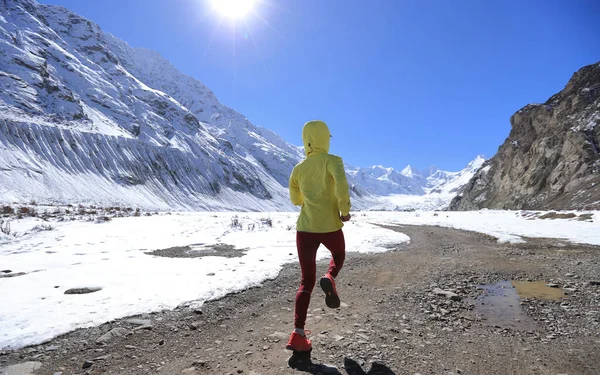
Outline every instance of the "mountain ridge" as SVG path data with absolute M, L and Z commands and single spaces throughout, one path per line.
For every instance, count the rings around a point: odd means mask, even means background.
M 529 104 L 519 110 L 510 118 L 511 130 L 509 135 L 493 157 L 481 168 L 452 201 L 450 208 L 456 210 L 464 210 L 485 208 L 498 209 L 600 209 L 600 62 L 583 67 L 575 72 L 562 91 L 552 96 L 544 104 Z
M 215 94 L 201 82 L 181 72 L 157 52 L 144 48 L 132 48 L 125 42 L 102 30 L 98 25 L 62 7 L 38 4 L 31 0 L 2 0 L 0 26 L 0 85 L 5 88 L 0 97 L 0 201 L 39 201 L 79 203 L 127 203 L 154 209 L 213 210 L 295 210 L 286 195 L 289 172 L 304 156 L 300 148 L 286 142 L 272 131 L 254 125 L 243 115 L 219 102 Z M 379 196 L 393 194 L 426 194 L 427 182 L 421 178 L 408 178 L 392 168 L 359 168 L 346 166 L 356 207 L 366 208 Z

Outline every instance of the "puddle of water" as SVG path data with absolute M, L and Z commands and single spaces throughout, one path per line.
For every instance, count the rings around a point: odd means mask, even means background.
M 488 325 L 522 331 L 528 331 L 537 330 L 536 322 L 525 313 L 521 307 L 520 302 L 520 298 L 510 281 L 502 281 L 498 283 L 490 285 L 484 285 L 480 286 L 485 292 L 475 300 L 475 311 L 481 315 L 483 319 Z
M 533 298 L 537 299 L 550 300 L 559 300 L 565 297 L 564 291 L 560 288 L 556 288 L 548 287 L 544 281 L 537 281 L 533 282 L 525 281 L 511 281 L 512 285 L 516 290 L 520 298 L 527 299 Z
M 537 281 L 533 282 L 523 281 L 502 281 L 495 284 L 480 286 L 485 292 L 475 300 L 475 310 L 481 315 L 483 320 L 489 325 L 516 330 L 526 331 L 537 330 L 537 325 L 535 321 L 525 313 L 520 304 L 521 299 L 530 299 L 559 300 L 565 297 L 563 290 L 559 288 L 548 287 L 544 281 Z

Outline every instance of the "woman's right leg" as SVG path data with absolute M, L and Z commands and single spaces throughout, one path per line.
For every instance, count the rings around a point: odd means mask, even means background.
M 345 259 L 345 241 L 342 229 L 335 232 L 327 233 L 322 234 L 319 239 L 324 246 L 329 249 L 332 255 L 332 259 L 330 263 L 329 269 L 327 274 L 321 278 L 320 285 L 325 293 L 325 302 L 328 307 L 332 308 L 336 308 L 340 307 L 341 302 L 336 288 L 335 279 L 342 267 Z
M 335 232 L 322 234 L 320 240 L 323 245 L 332 253 L 332 257 L 328 271 L 328 273 L 335 278 L 340 271 L 344 263 L 345 257 L 345 238 L 342 230 L 341 229 Z
M 320 244 L 314 234 L 305 232 L 297 232 L 297 236 L 296 240 L 297 246 L 298 256 L 302 274 L 301 283 L 296 295 L 295 306 L 295 328 L 303 329 L 305 324 L 308 309 L 310 301 L 311 294 L 315 284 L 316 278 L 316 256 L 317 250 Z

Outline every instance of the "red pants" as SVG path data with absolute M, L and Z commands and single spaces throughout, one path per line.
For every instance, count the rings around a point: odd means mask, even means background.
M 296 241 L 298 254 L 302 275 L 301 283 L 296 296 L 295 305 L 295 328 L 304 328 L 311 294 L 316 281 L 316 256 L 318 247 L 322 244 L 331 252 L 332 258 L 328 271 L 335 279 L 343 265 L 345 257 L 345 242 L 342 229 L 335 232 L 325 233 L 319 233 L 297 232 L 297 236 Z

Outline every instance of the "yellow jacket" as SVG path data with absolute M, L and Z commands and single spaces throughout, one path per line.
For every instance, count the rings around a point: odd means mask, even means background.
M 348 215 L 351 207 L 349 193 L 349 189 L 342 159 L 337 156 L 328 154 L 331 136 L 327 125 L 321 121 L 310 121 L 303 126 L 302 136 L 306 158 L 295 166 L 290 177 L 289 185 L 290 197 L 293 204 L 302 207 L 297 223 L 297 231 L 316 233 L 323 233 L 334 232 L 342 228 L 343 224 L 340 218 L 340 213 L 344 216 Z

